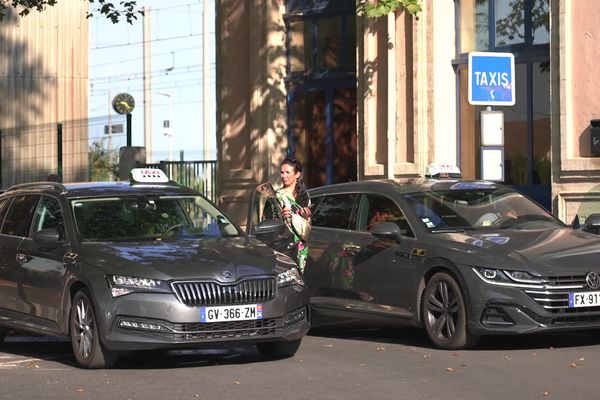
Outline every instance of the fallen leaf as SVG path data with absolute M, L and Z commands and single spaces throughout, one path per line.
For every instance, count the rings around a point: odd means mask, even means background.
M 241 383 L 238 381 L 234 381 L 232 382 L 236 385 L 239 385 Z
M 532 353 L 531 356 L 534 357 L 538 355 L 536 353 Z
M 575 363 L 571 363 L 570 366 L 572 368 L 576 368 L 577 366 L 577 364 Z
M 377 347 L 377 349 L 376 349 L 378 352 L 385 351 L 385 348 L 383 347 Z
M 76 391 L 81 393 L 84 392 L 84 389 L 77 389 Z
M 324 347 L 329 347 L 330 348 L 334 346 L 331 344 L 325 344 Z
M 546 391 L 545 390 L 542 394 L 544 395 L 542 396 L 547 396 L 550 394 Z
M 503 359 L 506 360 L 511 360 L 513 359 L 509 356 L 504 356 Z
M 200 397 L 199 394 L 194 394 L 194 395 L 195 398 L 199 398 Z
M 364 367 L 368 364 L 364 363 L 361 363 L 359 365 L 362 367 Z
M 423 355 L 423 358 L 430 358 L 431 356 L 431 354 L 427 354 Z
M 445 370 L 447 370 L 447 372 L 454 372 L 454 369 L 449 367 Z
M 459 353 L 454 353 L 451 355 L 455 356 L 459 356 Z
M 583 361 L 586 359 L 582 357 L 582 358 L 579 359 L 579 361 Z

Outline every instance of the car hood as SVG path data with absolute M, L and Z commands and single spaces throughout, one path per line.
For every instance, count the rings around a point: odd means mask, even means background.
M 600 237 L 568 228 L 551 230 L 530 229 L 524 230 L 508 229 L 482 233 L 449 233 L 443 234 L 445 239 L 452 242 L 456 251 L 462 254 L 465 264 L 471 265 L 476 262 L 482 266 L 498 267 L 510 269 L 520 269 L 545 275 L 584 274 L 592 270 L 600 270 Z
M 171 241 L 85 243 L 81 245 L 79 256 L 83 263 L 97 267 L 108 273 L 152 278 L 164 280 L 181 279 L 213 279 L 225 282 L 234 281 L 244 276 L 274 275 L 276 260 L 273 250 L 257 240 L 241 237 L 240 238 L 190 239 Z

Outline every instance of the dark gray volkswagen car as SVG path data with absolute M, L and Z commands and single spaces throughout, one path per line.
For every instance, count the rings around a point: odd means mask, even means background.
M 293 261 L 288 257 L 247 236 L 205 198 L 195 191 L 172 182 L 137 182 L 67 184 L 48 182 L 17 185 L 0 195 L 0 343 L 8 331 L 27 331 L 44 334 L 70 336 L 75 357 L 81 367 L 96 368 L 110 366 L 122 352 L 132 350 L 239 344 L 255 345 L 265 357 L 287 357 L 295 353 L 309 327 L 308 293 Z
M 407 324 L 424 328 L 431 341 L 440 348 L 457 349 L 474 345 L 481 335 L 515 334 L 545 331 L 600 329 L 600 243 L 598 236 L 567 226 L 526 197 L 502 185 L 484 181 L 434 180 L 419 179 L 405 182 L 385 181 L 368 181 L 340 184 L 309 190 L 313 204 L 312 231 L 308 242 L 309 257 L 304 277 L 310 290 L 313 326 L 343 322 L 366 321 L 370 324 Z M 280 236 L 265 240 L 284 252 L 286 241 Z

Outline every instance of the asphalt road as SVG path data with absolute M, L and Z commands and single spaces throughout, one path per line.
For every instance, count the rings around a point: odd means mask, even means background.
M 285 399 L 490 399 L 566 399 L 583 400 L 600 398 L 598 372 L 600 368 L 600 332 L 555 335 L 485 338 L 476 349 L 465 351 L 443 351 L 431 348 L 419 330 L 407 329 L 331 332 L 320 332 L 307 336 L 295 358 L 265 362 L 253 348 L 134 353 L 121 359 L 112 370 L 80 370 L 74 365 L 69 342 L 41 337 L 10 337 L 0 349 L 0 399 Z

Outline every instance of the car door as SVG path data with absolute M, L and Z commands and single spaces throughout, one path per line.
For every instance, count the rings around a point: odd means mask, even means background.
M 20 281 L 22 288 L 19 293 L 23 303 L 29 305 L 28 312 L 38 319 L 38 323 L 46 323 L 51 330 L 57 327 L 52 322 L 57 322 L 61 316 L 62 308 L 62 299 L 66 269 L 65 264 L 69 259 L 65 255 L 68 251 L 68 243 L 66 235 L 62 210 L 58 199 L 44 194 L 40 199 L 33 215 L 30 234 L 23 239 L 17 254 L 17 259 L 20 264 Z
M 342 193 L 322 195 L 311 199 L 318 203 L 312 215 L 312 230 L 308 242 L 308 260 L 304 276 L 311 293 L 311 304 L 313 308 L 325 313 L 329 310 L 345 310 L 349 299 L 353 299 L 355 294 L 350 281 L 352 277 L 352 258 L 356 249 L 353 232 L 349 227 L 355 224 L 355 206 L 360 195 L 356 193 Z
M 18 250 L 23 240 L 28 234 L 30 223 L 36 206 L 39 199 L 39 195 L 20 195 L 12 198 L 12 201 L 9 207 L 0 232 L 0 259 L 2 263 L 2 277 L 1 275 L 3 296 L 2 307 L 8 310 L 26 313 L 30 313 L 34 305 L 23 302 L 22 295 L 24 288 L 21 264 L 21 260 L 18 259 Z
M 353 268 L 353 276 L 352 287 L 356 294 L 356 300 L 348 305 L 349 309 L 368 312 L 392 314 L 398 317 L 411 318 L 416 311 L 415 305 L 418 269 L 422 259 L 419 255 L 413 231 L 400 207 L 388 196 L 377 194 L 364 194 L 358 207 L 356 231 L 354 237 L 354 242 L 357 247 L 356 252 L 352 260 Z M 401 239 L 385 238 L 377 238 L 370 232 L 378 223 L 391 222 L 396 224 L 400 229 Z
M 258 238 L 270 247 L 276 250 L 288 255 L 294 259 L 296 258 L 297 248 L 294 241 L 294 236 L 290 229 L 288 229 L 281 217 L 281 207 L 276 197 L 276 192 L 270 183 L 264 183 L 257 186 L 250 197 L 250 201 L 248 211 L 246 231 L 249 236 Z

